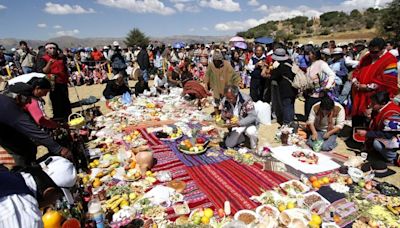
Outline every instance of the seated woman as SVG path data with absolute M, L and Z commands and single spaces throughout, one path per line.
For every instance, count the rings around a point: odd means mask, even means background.
M 142 76 L 139 76 L 138 79 L 138 81 L 135 85 L 135 96 L 137 97 L 141 94 L 143 94 L 146 90 L 149 91 L 150 91 L 150 89 L 148 85 L 148 82 L 145 81 Z
M 107 84 L 106 88 L 104 89 L 103 94 L 106 99 L 111 99 L 117 96 L 121 96 L 123 94 L 127 92 L 131 93 L 130 89 L 129 88 L 126 84 L 123 76 L 125 71 L 120 71 L 118 74 L 113 77 L 113 80 L 108 81 Z
M 197 99 L 197 105 L 199 110 L 203 109 L 202 108 L 202 101 L 212 94 L 209 94 L 206 90 L 198 81 L 194 80 L 189 80 L 182 83 L 184 84 L 183 89 L 182 95 L 188 100 L 193 100 Z
M 161 74 L 157 74 L 154 79 L 154 86 L 157 92 L 157 94 L 168 93 L 168 80 L 166 75 Z
M 51 84 L 49 80 L 45 78 L 34 78 L 27 83 L 33 86 L 33 96 L 30 103 L 27 103 L 24 108 L 31 116 L 37 125 L 47 128 L 52 129 L 58 128 L 58 124 L 55 122 L 46 117 L 46 115 L 44 111 L 44 102 L 42 98 L 46 96 L 50 90 L 51 88 Z
M 398 160 L 399 154 L 398 156 L 397 150 L 400 148 L 398 136 L 400 132 L 400 107 L 396 98 L 394 101 L 390 101 L 389 94 L 387 91 L 382 91 L 378 92 L 371 96 L 371 101 L 370 108 L 372 108 L 371 118 L 372 120 L 369 127 L 368 131 L 358 130 L 357 134 L 366 136 L 366 142 L 365 144 L 368 152 L 378 152 L 386 161 L 388 163 L 394 164 L 399 162 Z
M 343 107 L 338 103 L 333 101 L 330 97 L 324 96 L 321 101 L 312 106 L 307 124 L 311 131 L 311 135 L 307 142 L 310 147 L 313 147 L 314 143 L 319 140 L 323 140 L 321 148 L 322 151 L 330 151 L 334 149 L 337 145 L 336 139 L 339 132 L 344 126 L 345 118 L 345 111 Z

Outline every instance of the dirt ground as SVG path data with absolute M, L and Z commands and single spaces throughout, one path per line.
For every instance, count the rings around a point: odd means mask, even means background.
M 86 98 L 90 96 L 94 96 L 98 98 L 102 98 L 102 93 L 106 85 L 94 85 L 88 86 L 85 85 L 69 89 L 70 94 L 69 96 L 72 103 L 78 101 L 77 93 L 81 99 Z M 274 137 L 279 124 L 274 123 L 268 126 L 266 125 L 261 125 L 259 131 L 259 144 L 262 145 L 268 144 L 272 146 L 278 146 L 279 144 L 275 142 Z M 396 167 L 390 167 L 397 172 L 396 174 L 382 179 L 382 181 L 386 181 L 400 187 L 400 168 Z M 335 151 L 342 154 L 348 155 L 352 155 L 355 153 L 349 149 L 342 139 L 338 138 L 338 145 Z M 304 114 L 304 107 L 303 102 L 297 100 L 295 106 L 296 113 L 300 114 Z M 106 108 L 104 101 L 99 101 L 97 104 L 102 112 L 105 113 L 111 111 Z M 49 100 L 47 96 L 46 108 L 46 112 L 51 116 L 51 108 Z M 133 87 L 135 83 L 133 80 L 129 82 L 130 87 Z M 76 108 L 72 111 L 77 111 L 81 108 Z M 246 93 L 250 92 L 248 90 L 242 90 Z M 205 111 L 211 111 L 211 109 Z

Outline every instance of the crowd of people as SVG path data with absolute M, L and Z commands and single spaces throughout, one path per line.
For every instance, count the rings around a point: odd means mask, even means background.
M 198 109 L 202 109 L 203 101 L 209 96 L 213 97 L 214 115 L 226 121 L 229 132 L 222 146 L 235 147 L 249 139 L 251 149 L 257 149 L 259 118 L 256 102 L 270 103 L 273 111 L 262 115 L 272 115 L 279 124 L 293 126 L 296 122 L 303 121 L 302 127 L 309 132 L 307 144 L 312 147 L 319 142 L 322 151 L 332 151 L 336 146 L 338 136 L 346 124 L 352 127 L 356 135 L 365 138 L 364 150 L 381 155 L 387 163 L 398 164 L 400 103 L 398 80 L 399 52 L 394 42 L 377 37 L 368 42 L 362 41 L 346 44 L 336 44 L 333 40 L 320 45 L 292 43 L 250 44 L 247 50 L 224 44 L 196 44 L 175 48 L 169 45 L 120 48 L 118 41 L 101 49 L 60 49 L 56 43 L 48 43 L 34 51 L 24 41 L 20 41 L 20 48 L 9 53 L 0 47 L 0 60 L 1 74 L 8 78 L 9 85 L 0 95 L 0 145 L 13 158 L 14 170 L 21 171 L 17 175 L 0 168 L 0 174 L 11 184 L 7 191 L 0 192 L 0 198 L 8 196 L 16 190 L 29 195 L 19 199 L 8 197 L 7 204 L 0 202 L 0 207 L 10 214 L 9 221 L 1 219 L 0 224 L 22 223 L 24 216 L 38 215 L 38 203 L 52 201 L 55 190 L 72 186 L 76 177 L 67 159 L 71 159 L 71 152 L 54 141 L 42 128 L 56 128 L 60 125 L 53 120 L 64 120 L 71 114 L 68 87 L 82 84 L 107 83 L 103 94 L 106 100 L 128 93 L 137 96 L 155 96 L 162 93 L 168 93 L 171 87 L 183 87 L 182 97 L 189 100 L 197 100 Z M 51 155 L 58 155 L 65 158 L 53 157 L 41 163 L 36 161 L 37 145 L 46 146 Z M 49 93 L 53 112 L 53 119 L 48 118 L 43 111 L 43 97 Z M 295 102 L 300 96 L 304 101 L 304 116 L 302 120 L 296 115 Z M 130 88 L 127 82 L 136 65 L 140 71 L 135 87 Z M 18 212 L 11 205 L 17 201 L 22 204 L 34 205 L 32 211 Z M 72 179 L 58 178 L 69 171 Z M 36 182 L 36 190 L 29 186 L 32 181 Z M 249 87 L 249 95 L 241 89 Z M 154 83 L 150 86 L 149 81 L 154 75 Z M 110 79 L 108 73 L 114 76 Z M 56 171 L 50 171 L 57 166 Z

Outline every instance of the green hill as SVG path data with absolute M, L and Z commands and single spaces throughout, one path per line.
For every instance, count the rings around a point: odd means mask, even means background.
M 335 34 L 336 33 L 369 29 L 373 29 L 380 30 L 377 28 L 381 25 L 380 20 L 386 9 L 379 10 L 379 9 L 370 8 L 362 12 L 354 10 L 349 13 L 341 12 L 337 11 L 327 12 L 323 14 L 318 18 L 310 18 L 303 16 L 298 16 L 293 18 L 280 21 L 270 21 L 249 29 L 243 32 L 239 32 L 237 35 L 248 39 L 266 36 L 273 37 L 277 40 L 283 41 L 315 36 Z

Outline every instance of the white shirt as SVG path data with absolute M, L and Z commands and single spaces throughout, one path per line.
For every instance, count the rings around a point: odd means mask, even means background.
M 324 116 L 321 121 L 315 112 L 314 109 L 315 106 L 320 105 L 321 102 L 319 102 L 312 106 L 307 123 L 310 124 L 314 124 L 315 127 L 317 131 L 321 131 L 326 132 L 328 128 L 328 124 L 329 120 L 328 121 L 328 116 Z M 343 129 L 345 120 L 345 112 L 343 107 L 339 103 L 335 102 L 335 106 L 340 107 L 340 110 L 338 114 L 333 123 L 334 127 L 337 128 Z
M 167 79 L 168 78 L 164 77 L 161 78 L 157 75 L 154 80 L 154 86 L 157 87 L 166 87 L 167 83 Z
M 43 227 L 42 216 L 37 200 L 32 196 L 28 194 L 14 194 L 0 198 L 0 210 L 1 214 L 0 219 L 0 228 L 39 228 Z M 33 178 L 30 174 L 25 173 L 21 173 L 24 179 L 27 186 L 32 192 L 36 193 L 36 184 Z

